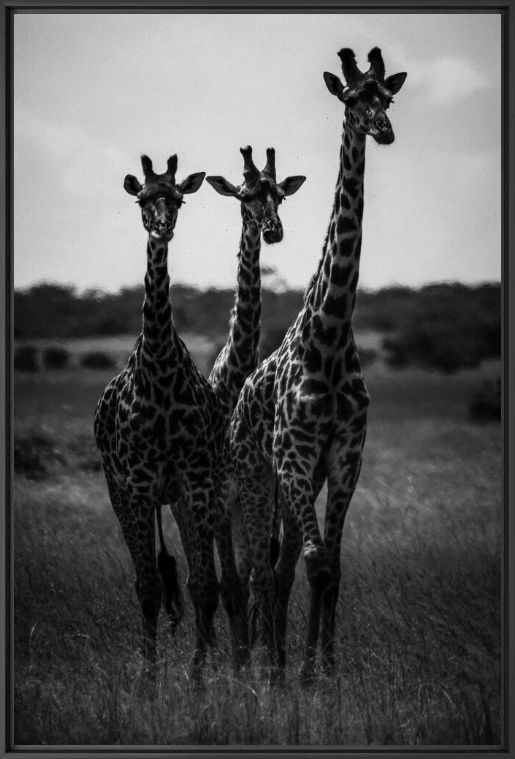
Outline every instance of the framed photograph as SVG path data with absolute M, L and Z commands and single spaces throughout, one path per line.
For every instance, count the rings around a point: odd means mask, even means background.
M 171 755 L 378 754 L 512 754 L 513 624 L 510 377 L 513 222 L 513 17 L 508 2 L 428 3 L 187 2 L 70 4 L 3 0 L 2 10 L 6 92 L 5 208 L 5 372 L 0 379 L 5 396 L 5 570 L 2 625 L 6 707 L 1 714 L 6 753 Z

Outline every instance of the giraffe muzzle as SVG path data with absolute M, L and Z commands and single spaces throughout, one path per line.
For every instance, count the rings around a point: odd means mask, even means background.
M 151 232 L 152 237 L 156 239 L 162 240 L 166 240 L 170 241 L 174 237 L 173 224 L 168 221 L 156 221 Z
M 374 121 L 374 127 L 370 134 L 378 144 L 387 145 L 392 144 L 395 138 L 393 130 L 390 122 L 386 115 L 382 114 L 383 115 L 378 115 Z
M 283 230 L 282 225 L 278 225 L 273 223 L 267 223 L 262 228 L 262 232 L 264 241 L 268 244 L 272 244 L 280 242 L 283 238 Z
M 395 138 L 393 131 L 390 127 L 389 129 L 379 130 L 372 135 L 375 140 L 378 144 L 385 145 L 389 145 L 393 143 Z

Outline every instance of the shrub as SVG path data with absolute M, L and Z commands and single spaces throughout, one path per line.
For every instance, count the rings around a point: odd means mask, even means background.
M 486 422 L 487 421 L 501 421 L 501 381 L 500 377 L 495 380 L 490 380 L 484 381 L 479 389 L 473 396 L 469 404 L 468 410 L 470 419 L 474 421 Z
M 55 441 L 44 431 L 31 431 L 26 434 L 15 434 L 13 456 L 15 472 L 22 473 L 27 477 L 31 479 L 40 479 L 44 478 L 49 474 L 49 470 L 55 462 L 64 463 L 64 459 L 55 446 Z
M 21 346 L 15 349 L 14 354 L 14 367 L 16 370 L 28 372 L 34 372 L 39 371 L 40 367 L 39 360 L 39 350 L 34 346 L 26 345 L 28 346 Z
M 80 362 L 82 366 L 92 369 L 106 369 L 115 367 L 115 361 L 110 355 L 102 351 L 94 351 L 85 353 Z
M 62 369 L 69 363 L 70 353 L 65 348 L 58 346 L 51 346 L 43 351 L 43 361 L 46 368 L 51 369 Z
M 457 328 L 452 322 L 447 323 L 429 318 L 424 321 L 408 325 L 399 333 L 383 340 L 383 347 L 387 353 L 386 363 L 395 368 L 400 368 L 408 364 L 412 364 L 427 368 L 435 369 L 446 374 L 451 374 L 463 368 L 473 368 L 479 365 L 482 359 L 487 357 L 481 349 L 475 333 Z

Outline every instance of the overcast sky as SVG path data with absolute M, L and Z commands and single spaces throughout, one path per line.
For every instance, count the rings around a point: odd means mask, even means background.
M 167 157 L 176 151 L 179 158 L 178 180 L 197 170 L 225 176 L 234 183 L 241 182 L 242 162 L 239 147 L 251 143 L 258 166 L 265 165 L 265 147 L 275 146 L 278 178 L 305 173 L 308 181 L 280 207 L 285 234 L 282 244 L 263 247 L 262 262 L 277 269 L 276 277 L 291 286 L 304 287 L 317 265 L 331 209 L 337 170 L 344 107 L 325 89 L 323 70 L 341 74 L 338 49 L 352 46 L 363 69 L 371 46 L 381 46 L 388 74 L 407 70 L 407 81 L 389 112 L 397 138 L 392 146 L 380 146 L 367 138 L 364 226 L 360 284 L 371 289 L 395 283 L 417 286 L 430 281 L 480 282 L 500 279 L 501 241 L 501 204 L 500 15 L 464 14 L 201 15 L 193 14 L 18 14 L 15 18 L 15 287 L 25 287 L 43 279 L 112 291 L 144 281 L 146 241 L 139 209 L 122 188 L 125 173 L 141 176 L 140 153 L 148 153 L 157 172 L 165 171 Z M 234 285 L 241 219 L 237 200 L 219 195 L 206 182 L 181 208 L 169 255 L 172 281 L 229 287 Z

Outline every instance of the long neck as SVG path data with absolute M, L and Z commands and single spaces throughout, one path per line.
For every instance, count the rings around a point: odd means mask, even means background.
M 218 390 L 227 413 L 232 413 L 245 379 L 257 365 L 261 310 L 261 287 L 260 258 L 261 240 L 259 227 L 243 215 L 243 221 L 238 260 L 237 287 L 235 301 L 231 314 L 228 337 L 225 345 L 218 357 L 210 376 L 210 382 Z
M 363 181 L 364 177 L 366 136 L 355 131 L 350 124 L 348 116 L 345 121 L 340 152 L 340 165 L 335 193 L 333 209 L 318 273 L 307 296 L 311 308 L 321 328 L 330 334 L 348 332 L 354 310 L 359 270 L 362 230 L 363 202 Z
M 227 345 L 229 346 L 229 358 L 234 360 L 234 364 L 242 371 L 252 371 L 256 363 L 260 331 L 261 305 L 261 283 L 260 260 L 261 236 L 259 227 L 254 223 L 250 222 L 244 218 L 242 228 L 238 261 L 237 287 L 234 307 L 231 314 L 230 327 Z
M 167 262 L 168 244 L 149 237 L 147 244 L 147 269 L 145 277 L 145 292 L 143 310 L 142 356 L 143 364 L 148 369 L 158 369 L 165 364 L 169 366 L 170 360 L 176 358 L 178 347 L 177 337 L 173 323 L 169 292 L 170 284 Z

